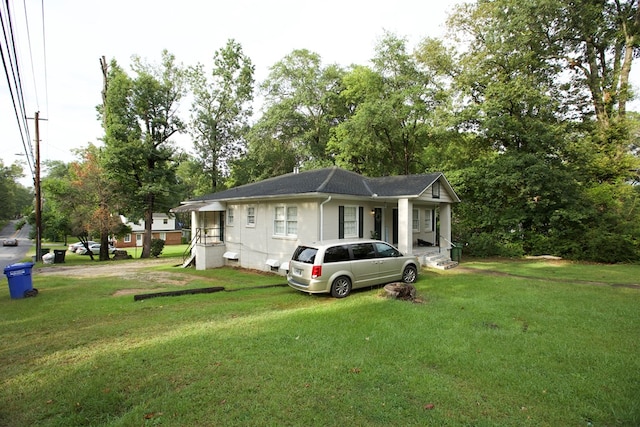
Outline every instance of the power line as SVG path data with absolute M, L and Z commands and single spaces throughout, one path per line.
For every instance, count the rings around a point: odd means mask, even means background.
M 31 40 L 29 27 L 29 23 L 26 6 L 26 0 L 24 0 L 24 12 L 26 29 L 29 54 L 31 64 L 31 68 L 33 80 L 36 103 L 37 109 L 39 109 L 39 103 L 37 86 L 35 74 L 33 56 L 33 52 L 31 44 Z
M 2 62 L 15 114 L 22 143 L 27 159 L 27 163 L 31 172 L 31 175 L 35 178 L 33 151 L 29 129 L 27 122 L 24 94 L 18 59 L 11 13 L 8 0 L 6 0 L 0 10 L 0 20 L 4 42 L 4 44 L 0 44 L 0 58 Z

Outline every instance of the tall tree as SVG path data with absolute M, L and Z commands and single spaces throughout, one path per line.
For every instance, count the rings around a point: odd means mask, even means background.
M 102 161 L 102 151 L 97 147 L 91 144 L 86 148 L 79 151 L 80 161 L 71 164 L 71 173 L 73 177 L 71 184 L 74 188 L 73 193 L 76 197 L 75 209 L 73 214 L 80 223 L 81 230 L 85 230 L 87 235 L 98 235 L 100 242 L 99 261 L 109 260 L 109 240 L 110 236 L 119 234 L 123 225 L 118 214 L 120 209 L 120 198 L 115 190 L 116 186 L 104 172 Z M 89 249 L 89 255 L 93 255 Z
M 460 58 L 461 71 L 456 78 L 456 84 L 465 97 L 464 114 L 472 136 L 469 140 L 485 146 L 488 154 L 467 166 L 462 172 L 461 196 L 468 202 L 458 210 L 465 238 L 477 242 L 493 242 L 496 248 L 516 254 L 549 251 L 568 257 L 594 259 L 597 246 L 601 253 L 620 253 L 620 246 L 635 258 L 639 248 L 624 230 L 636 229 L 618 224 L 636 216 L 620 216 L 603 229 L 602 216 L 592 206 L 611 202 L 611 210 L 632 200 L 625 189 L 634 160 L 630 153 L 623 98 L 627 95 L 622 69 L 631 65 L 625 65 L 623 44 L 636 42 L 614 34 L 621 34 L 621 24 L 633 21 L 637 8 L 637 1 L 623 3 L 616 0 L 560 2 L 549 0 L 481 0 L 461 6 L 450 22 L 469 45 Z M 618 229 L 619 247 L 613 248 L 608 233 L 612 229 Z M 592 230 L 597 230 L 590 241 L 577 243 Z M 638 211 L 631 203 L 629 212 Z M 614 102 L 601 102 L 611 96 Z
M 0 213 L 0 219 L 10 219 L 18 217 L 24 210 L 28 206 L 33 204 L 33 195 L 30 190 L 19 183 L 19 179 L 24 176 L 22 167 L 15 163 L 6 167 L 0 159 L 0 198 L 3 202 L 3 207 Z
M 446 99 L 446 92 L 435 77 L 434 71 L 421 66 L 412 53 L 408 52 L 405 40 L 387 32 L 376 48 L 376 55 L 372 61 L 374 67 L 356 66 L 343 80 L 344 87 L 341 96 L 351 113 L 347 120 L 337 125 L 328 148 L 335 157 L 338 164 L 367 175 L 409 174 L 424 171 L 424 166 L 420 161 L 422 152 L 431 143 L 438 106 Z
M 214 65 L 209 79 L 203 65 L 199 64 L 191 69 L 190 78 L 193 96 L 189 129 L 202 168 L 209 177 L 210 185 L 209 192 L 215 192 L 220 184 L 223 177 L 227 175 L 229 170 L 228 161 L 237 158 L 246 151 L 245 136 L 248 129 L 248 120 L 252 113 L 251 102 L 253 100 L 254 68 L 249 57 L 244 54 L 240 44 L 232 39 L 227 42 L 225 47 L 215 52 L 213 60 Z
M 177 183 L 176 177 L 175 146 L 171 138 L 177 133 L 184 130 L 184 125 L 176 110 L 186 91 L 185 71 L 175 61 L 175 57 L 163 50 L 161 64 L 155 65 L 146 64 L 138 57 L 133 58 L 133 71 L 136 77 L 130 78 L 113 60 L 107 74 L 104 102 L 101 111 L 105 128 L 105 167 L 109 178 L 119 185 L 118 191 L 123 201 L 123 212 L 131 219 L 145 219 L 145 229 L 141 258 L 150 257 L 153 212 L 166 212 L 179 201 L 180 195 L 173 191 Z
M 320 55 L 306 50 L 295 50 L 271 67 L 269 75 L 261 87 L 264 98 L 264 113 L 248 135 L 249 149 L 246 157 L 234 163 L 233 182 L 237 184 L 247 180 L 255 180 L 256 176 L 247 176 L 246 171 L 253 170 L 265 177 L 291 172 L 294 167 L 311 168 L 332 165 L 334 160 L 325 152 L 331 128 L 344 119 L 346 112 L 345 108 L 339 97 L 344 70 L 336 65 L 322 66 Z

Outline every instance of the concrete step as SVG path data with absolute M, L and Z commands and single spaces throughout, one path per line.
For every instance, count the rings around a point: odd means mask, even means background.
M 423 256 L 423 265 L 424 265 L 430 268 L 445 270 L 456 267 L 459 263 L 450 259 L 450 257 L 440 253 L 435 254 L 431 254 Z

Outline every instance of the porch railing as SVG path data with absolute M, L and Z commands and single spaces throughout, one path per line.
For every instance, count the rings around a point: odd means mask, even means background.
M 209 244 L 216 243 L 220 243 L 224 241 L 224 236 L 222 227 L 208 227 L 204 228 L 200 228 L 196 229 L 196 234 L 200 236 L 196 243 Z
M 219 227 L 209 227 L 207 228 L 196 228 L 193 234 L 193 236 L 188 246 L 183 254 L 183 264 L 191 255 L 191 253 L 196 244 L 200 243 L 203 244 L 211 244 L 222 243 L 224 240 L 223 229 Z

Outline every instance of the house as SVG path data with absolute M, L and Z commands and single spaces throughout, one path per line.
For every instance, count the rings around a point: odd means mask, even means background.
M 153 213 L 152 220 L 152 239 L 160 239 L 164 240 L 166 245 L 174 245 L 182 243 L 182 232 L 176 225 L 175 217 L 162 213 Z M 121 221 L 132 229 L 131 233 L 125 235 L 123 239 L 117 242 L 117 248 L 143 247 L 143 236 L 145 232 L 145 221 L 133 222 L 121 215 Z
M 196 269 L 207 269 L 230 265 L 237 265 L 245 268 L 285 273 L 293 251 L 299 243 L 341 238 L 374 237 L 395 244 L 401 252 L 419 254 L 427 249 L 448 255 L 451 248 L 451 206 L 460 200 L 442 173 L 371 178 L 335 167 L 287 174 L 200 197 L 184 202 L 171 212 L 191 212 L 192 236 L 190 257 L 185 260 L 185 266 L 195 260 Z

